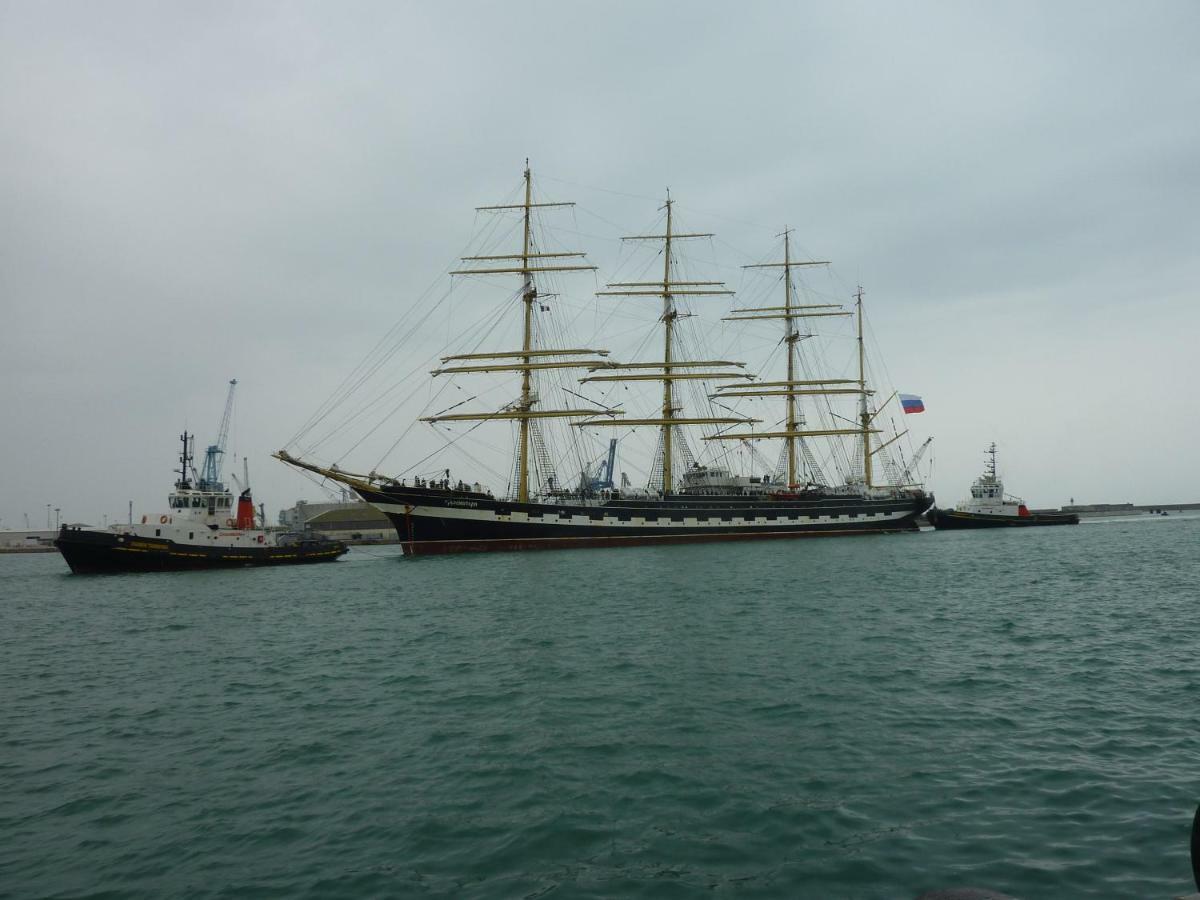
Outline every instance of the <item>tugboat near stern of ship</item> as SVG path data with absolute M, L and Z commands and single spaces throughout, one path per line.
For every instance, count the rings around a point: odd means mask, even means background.
M 931 508 L 926 516 L 936 529 L 970 529 L 1008 527 L 1022 527 L 1079 524 L 1079 516 L 1073 513 L 1032 513 L 1021 499 L 1005 495 L 1003 483 L 997 474 L 996 461 L 996 446 L 993 442 L 986 452 L 988 457 L 983 474 L 972 483 L 970 499 L 960 502 L 954 510 Z

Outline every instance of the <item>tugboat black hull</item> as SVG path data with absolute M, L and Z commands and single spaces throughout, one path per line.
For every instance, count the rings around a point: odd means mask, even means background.
M 931 508 L 926 514 L 929 521 L 935 528 L 944 530 L 1043 526 L 1060 525 L 1075 525 L 1080 522 L 1077 514 L 1032 514 L 1021 516 L 973 513 L 956 510 L 946 510 Z
M 74 574 L 88 574 L 177 571 L 332 562 L 348 551 L 345 543 L 332 541 L 300 541 L 293 545 L 244 548 L 195 546 L 159 538 L 148 538 L 64 526 L 54 542 Z
M 405 555 L 428 555 L 476 552 L 611 547 L 683 543 L 892 533 L 918 531 L 920 517 L 934 501 L 930 495 L 917 494 L 874 500 L 850 495 L 821 495 L 749 501 L 741 498 L 679 495 L 668 499 L 616 499 L 600 505 L 527 503 L 498 500 L 481 494 L 440 489 L 395 487 L 372 490 L 357 489 L 364 499 L 384 512 L 395 526 Z

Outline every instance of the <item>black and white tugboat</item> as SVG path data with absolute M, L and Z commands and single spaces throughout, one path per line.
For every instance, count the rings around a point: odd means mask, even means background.
M 988 457 L 984 473 L 971 485 L 971 498 L 958 504 L 954 510 L 930 509 L 926 516 L 936 529 L 965 529 L 1059 525 L 1072 525 L 1080 523 L 1078 515 L 1073 513 L 1031 513 L 1024 502 L 1018 498 L 1005 495 L 1003 483 L 996 472 L 996 446 L 993 442 L 986 452 Z
M 140 521 L 101 529 L 82 525 L 63 525 L 54 543 L 75 574 L 189 570 L 308 563 L 333 561 L 348 551 L 345 543 L 295 534 L 268 532 L 257 519 L 248 481 L 236 499 L 223 482 L 219 481 L 206 463 L 204 474 L 197 479 L 191 466 L 193 436 L 184 432 L 178 479 L 168 501 L 168 512 L 142 515 Z
M 451 275 L 518 276 L 521 283 L 509 307 L 520 324 L 518 348 L 490 350 L 500 319 L 490 312 L 482 335 L 465 325 L 458 352 L 446 353 L 433 376 L 516 376 L 519 386 L 500 409 L 463 410 L 483 389 L 444 409 L 438 391 L 419 420 L 432 426 L 447 447 L 482 426 L 511 426 L 514 456 L 508 488 L 498 497 L 478 483 L 452 479 L 446 468 L 411 479 L 357 473 L 311 461 L 313 429 L 326 415 L 316 415 L 292 442 L 300 453 L 276 452 L 281 461 L 351 487 L 392 521 L 406 555 L 590 547 L 913 532 L 934 498 L 882 462 L 893 439 L 881 440 L 880 412 L 865 368 L 861 291 L 854 312 L 830 303 L 800 304 L 792 278 L 795 268 L 826 263 L 793 259 L 785 231 L 782 260 L 752 266 L 778 275 L 783 297 L 769 306 L 732 310 L 732 321 L 767 320 L 783 325 L 783 335 L 767 334 L 765 344 L 786 351 L 785 380 L 761 381 L 745 371 L 745 362 L 706 358 L 686 302 L 731 296 L 720 282 L 691 280 L 678 270 L 677 242 L 712 235 L 680 232 L 673 225 L 673 200 L 665 200 L 661 230 L 624 239 L 662 247 L 637 280 L 614 282 L 596 296 L 621 303 L 659 302 L 660 353 L 634 362 L 613 362 L 607 350 L 565 346 L 553 313 L 558 291 L 546 291 L 539 279 L 596 268 L 572 261 L 583 253 L 540 248 L 534 214 L 566 203 L 534 202 L 529 168 L 525 169 L 522 201 L 483 209 L 516 214 L 523 243 L 465 257 L 466 266 Z M 610 459 L 606 486 L 594 490 L 586 445 L 596 431 L 615 427 L 627 432 L 644 427 L 658 432 L 646 486 L 613 485 Z M 811 337 L 802 326 L 848 319 L 858 323 L 853 339 L 858 371 L 830 377 L 819 352 L 799 349 Z M 782 440 L 780 464 L 758 463 L 759 475 L 737 474 L 729 445 L 751 448 L 751 441 Z M 731 430 L 763 421 L 729 406 L 756 400 L 758 408 L 773 402 L 767 397 L 786 400 L 762 429 Z M 808 441 L 839 441 L 819 462 Z M 579 473 L 578 489 L 557 476 L 559 465 Z M 551 436 L 544 428 L 569 419 L 572 433 Z M 695 428 L 710 447 L 704 451 L 685 436 Z M 634 351 L 644 353 L 652 338 L 643 335 Z M 797 402 L 814 403 L 806 419 Z M 554 375 L 584 368 L 587 376 Z M 496 384 L 497 397 L 516 386 Z M 627 416 L 624 401 L 640 405 Z

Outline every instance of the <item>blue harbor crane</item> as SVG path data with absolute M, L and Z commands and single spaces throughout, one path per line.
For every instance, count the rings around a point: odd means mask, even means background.
M 229 389 L 225 406 L 215 442 L 207 447 L 198 483 L 198 489 L 202 491 L 220 491 L 225 489 L 221 481 L 222 457 L 225 453 L 237 380 L 233 378 L 229 383 Z
M 612 489 L 614 485 L 614 473 L 617 439 L 610 439 L 607 455 L 596 463 L 595 468 L 590 472 L 585 474 L 586 488 L 592 491 L 604 489 Z

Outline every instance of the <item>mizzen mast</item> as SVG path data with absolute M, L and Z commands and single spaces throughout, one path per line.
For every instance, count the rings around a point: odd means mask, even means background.
M 516 274 L 522 277 L 523 333 L 521 350 L 492 353 L 476 353 L 442 357 L 443 366 L 433 371 L 432 375 L 492 372 L 515 372 L 521 375 L 520 396 L 514 403 L 500 410 L 490 412 L 445 414 L 422 418 L 424 422 L 514 420 L 519 423 L 519 432 L 516 498 L 519 502 L 529 502 L 530 437 L 531 421 L 552 418 L 589 417 L 597 414 L 595 410 L 535 409 L 539 399 L 533 383 L 534 374 L 544 370 L 606 367 L 608 351 L 577 348 L 535 348 L 533 330 L 534 303 L 539 296 L 535 279 L 538 273 L 592 271 L 597 267 L 569 261 L 586 257 L 582 252 L 538 252 L 533 244 L 532 219 L 534 209 L 572 207 L 572 202 L 533 202 L 531 171 L 527 159 L 524 171 L 524 203 L 478 207 L 478 211 L 521 210 L 523 217 L 523 238 L 520 253 L 463 257 L 468 267 L 452 271 L 450 275 L 477 275 Z M 448 366 L 444 363 L 466 361 L 468 365 Z M 620 415 L 618 410 L 605 410 L 602 415 Z
M 661 429 L 662 475 L 661 490 L 663 497 L 673 492 L 674 477 L 672 467 L 674 428 L 683 425 L 704 425 L 744 424 L 758 420 L 742 418 L 680 416 L 681 407 L 676 404 L 674 386 L 675 381 L 747 379 L 753 377 L 743 372 L 677 371 L 718 367 L 743 367 L 744 363 L 720 360 L 694 361 L 676 358 L 675 324 L 680 315 L 674 299 L 681 296 L 728 296 L 734 294 L 718 281 L 686 281 L 673 278 L 674 241 L 713 237 L 711 233 L 676 233 L 673 229 L 673 202 L 668 195 L 665 204 L 665 230 L 663 234 L 626 236 L 623 241 L 663 241 L 663 276 L 659 282 L 619 282 L 607 284 L 610 290 L 597 292 L 599 296 L 635 297 L 640 296 L 662 298 L 663 354 L 662 360 L 624 364 L 619 368 L 641 368 L 658 370 L 651 374 L 592 375 L 581 381 L 662 381 L 662 408 L 660 417 L 619 420 L 621 425 L 658 425 Z M 614 421 L 592 420 L 573 424 L 579 427 L 618 423 Z

